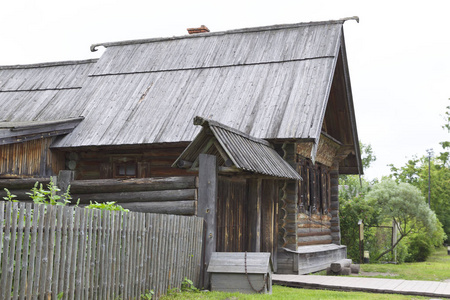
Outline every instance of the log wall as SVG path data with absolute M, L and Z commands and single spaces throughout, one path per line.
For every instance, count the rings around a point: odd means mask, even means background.
M 72 196 L 72 202 L 75 203 L 79 200 L 81 206 L 87 205 L 91 202 L 116 202 L 125 208 L 134 211 L 149 213 L 154 213 L 184 215 L 195 215 L 197 204 L 197 178 L 193 176 L 178 177 L 129 179 L 77 180 L 70 182 L 70 192 Z M 11 193 L 17 195 L 17 200 L 24 201 L 30 201 L 31 199 L 26 193 L 30 191 L 37 179 L 6 179 L 0 181 L 0 197 L 6 196 L 5 187 L 9 189 Z M 45 185 L 49 182 L 49 179 L 42 178 L 37 180 Z
M 170 167 L 173 163 L 183 151 L 186 146 L 185 144 L 176 147 L 156 148 L 152 148 L 144 146 L 138 146 L 131 148 L 122 147 L 119 149 L 112 148 L 98 149 L 90 149 L 85 151 L 69 152 L 65 152 L 65 160 L 67 168 L 75 171 L 75 180 L 86 180 L 116 178 L 144 178 L 155 177 L 178 176 L 188 176 L 193 174 L 184 169 L 174 168 Z M 135 175 L 130 176 L 118 174 L 117 169 L 119 165 L 128 166 L 135 168 Z

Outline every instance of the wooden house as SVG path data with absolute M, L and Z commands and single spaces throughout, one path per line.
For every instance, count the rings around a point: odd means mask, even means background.
M 209 214 L 214 251 L 260 251 L 271 252 L 275 271 L 281 273 L 305 273 L 323 268 L 323 263 L 345 257 L 345 247 L 340 245 L 338 189 L 338 174 L 362 174 L 362 169 L 343 31 L 344 20 L 281 25 L 216 32 L 201 30 L 195 35 L 93 44 L 92 50 L 102 46 L 107 51 L 97 60 L 0 67 L 0 186 L 12 189 L 23 199 L 25 188 L 37 178 L 45 182 L 51 176 L 63 174 L 72 186 L 72 192 L 83 201 L 117 201 L 133 210 L 181 214 Z M 204 169 L 209 175 L 202 181 L 202 159 L 214 170 Z M 204 201 L 212 200 L 213 206 L 200 213 Z M 191 124 L 196 117 L 199 126 Z

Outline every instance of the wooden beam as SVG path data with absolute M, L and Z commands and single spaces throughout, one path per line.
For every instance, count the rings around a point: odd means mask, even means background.
M 204 253 L 203 257 L 202 280 L 201 284 L 203 288 L 208 288 L 210 284 L 210 278 L 206 270 L 207 270 L 212 254 L 216 249 L 216 210 L 218 190 L 218 174 L 217 161 L 215 156 L 204 154 L 199 154 L 199 179 L 198 204 L 197 217 L 203 217 L 205 221 L 205 226 Z

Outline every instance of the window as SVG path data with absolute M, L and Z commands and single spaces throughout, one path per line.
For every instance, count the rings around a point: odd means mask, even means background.
M 115 163 L 114 166 L 114 177 L 117 178 L 135 178 L 136 176 L 137 166 L 135 162 L 128 162 L 126 163 Z
M 299 160 L 299 172 L 303 179 L 303 181 L 299 181 L 299 211 L 308 215 L 315 214 L 328 214 L 331 199 L 330 190 L 330 179 L 329 168 L 323 165 L 317 164 L 313 165 L 311 160 L 300 157 Z

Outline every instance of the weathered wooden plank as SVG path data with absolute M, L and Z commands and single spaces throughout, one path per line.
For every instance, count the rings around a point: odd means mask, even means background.
M 0 286 L 2 291 L 10 290 L 9 286 L 7 286 L 8 276 L 7 277 L 8 263 L 9 253 L 11 234 L 11 218 L 12 202 L 7 202 L 6 204 L 6 208 L 4 213 L 5 215 L 4 219 L 5 225 L 3 245 L 3 255 L 1 264 L 2 266 L 2 273 L 1 284 Z
M 5 206 L 6 202 L 2 201 L 0 201 L 0 222 L 2 229 L 1 231 L 0 229 L 0 249 L 3 249 L 3 239 L 4 229 L 3 231 L 4 226 L 5 210 Z M 0 265 L 2 262 L 2 255 L 3 251 L 0 251 Z M 0 287 L 3 279 L 2 276 L 0 276 Z M 2 273 L 3 275 L 3 270 Z M 7 225 L 7 222 L 6 223 Z
M 7 290 L 8 290 L 12 291 L 13 287 L 12 284 L 12 280 L 14 276 L 14 258 L 16 246 L 16 236 L 17 226 L 18 218 L 17 220 L 18 208 L 18 203 L 13 203 L 12 206 L 11 228 L 10 237 L 11 238 L 10 243 L 9 257 L 8 266 L 7 272 L 5 273 L 7 278 L 8 278 L 7 283 Z M 10 293 L 8 296 L 10 297 Z
M 19 222 L 15 222 L 19 229 L 13 231 L 19 234 L 14 244 L 7 244 L 11 255 L 5 257 L 5 248 L 1 253 L 2 262 L 6 259 L 8 272 L 12 272 L 11 277 L 14 283 L 14 290 L 2 276 L 0 281 L 1 287 L 11 291 L 13 297 L 24 299 L 27 293 L 29 298 L 56 297 L 63 291 L 64 298 L 70 299 L 113 298 L 119 296 L 124 298 L 137 297 L 147 290 L 153 289 L 160 294 L 165 292 L 170 287 L 179 287 L 183 278 L 195 274 L 199 275 L 201 264 L 201 255 L 202 219 L 177 216 L 150 215 L 127 213 L 129 221 L 122 222 L 115 212 L 108 212 L 104 214 L 99 211 L 57 206 L 36 205 L 31 224 L 31 205 L 20 204 L 20 212 L 9 210 L 8 224 L 12 225 L 4 234 L 11 233 L 13 225 L 12 218 L 19 218 Z M 5 221 L 4 205 L 0 206 L 2 222 Z M 123 275 L 122 262 L 125 262 L 128 278 Z M 117 292 L 124 289 L 128 292 L 123 295 Z M 120 256 L 123 252 L 127 255 L 123 261 Z M 29 257 L 26 251 L 21 248 L 30 248 Z M 2 229 L 2 247 L 5 242 Z M 197 283 L 199 279 L 187 277 Z M 10 265 L 12 255 L 14 264 Z M 19 251 L 21 258 L 17 259 Z M 123 287 L 124 282 L 129 285 Z
M 64 280 L 62 284 L 64 288 L 64 294 L 69 299 L 73 299 L 70 295 L 70 284 L 71 280 L 70 279 L 72 264 L 72 260 L 74 259 L 74 255 L 72 253 L 73 249 L 74 231 L 74 220 L 73 211 L 67 209 L 66 213 L 67 231 L 67 244 L 66 248 L 64 276 Z
M 262 292 L 267 292 L 267 287 L 264 274 L 248 274 L 248 276 L 245 274 L 227 274 L 215 273 L 211 275 L 211 290 L 214 291 L 235 292 L 246 293 L 256 293 L 255 290 L 259 290 L 265 287 Z M 250 286 L 249 281 L 252 283 L 253 288 Z
M 196 200 L 196 189 L 183 189 L 181 190 L 171 190 L 153 191 L 131 192 L 109 193 L 78 194 L 74 194 L 72 195 L 74 199 L 80 199 L 80 204 L 86 204 L 92 202 L 116 202 L 120 203 L 139 202 L 152 202 L 177 201 Z
M 32 220 L 31 219 L 31 208 L 32 206 L 30 202 L 25 205 L 25 217 L 24 221 L 25 225 L 24 232 L 24 240 L 23 247 L 21 272 L 20 285 L 20 290 L 19 299 L 23 300 L 25 298 L 27 282 L 28 260 L 29 255 L 30 229 Z M 0 208 L 0 224 L 2 224 L 1 218 L 2 214 L 1 207 Z M 0 234 L 0 249 L 1 247 L 1 232 Z
M 81 296 L 80 294 L 81 299 L 86 299 L 88 291 L 90 286 L 89 281 L 90 276 L 89 272 L 90 268 L 90 248 L 93 244 L 90 244 L 91 240 L 91 230 L 92 210 L 87 210 L 86 208 L 85 212 L 85 227 L 84 231 L 85 233 L 84 242 L 85 246 L 82 250 L 84 254 L 82 262 L 80 262 L 82 266 L 82 270 L 81 275 L 82 279 L 82 288 L 80 292 Z
M 73 247 L 72 252 L 70 257 L 71 259 L 70 263 L 69 282 L 69 287 L 67 296 L 71 299 L 75 299 L 75 292 L 76 286 L 75 288 L 76 280 L 77 256 L 80 250 L 78 247 L 79 246 L 80 232 L 80 226 L 81 208 L 74 208 L 73 227 L 72 231 L 73 235 L 73 239 L 72 243 Z
M 38 297 L 42 297 L 45 295 L 39 294 L 40 290 L 40 283 L 41 285 L 40 278 L 41 270 L 42 254 L 42 250 L 43 246 L 42 244 L 44 232 L 45 210 L 45 205 L 41 204 L 35 207 L 35 213 L 37 209 L 39 212 L 39 221 L 38 226 L 36 246 L 35 269 L 33 289 L 33 299 L 37 299 Z
M 79 236 L 78 248 L 77 255 L 75 281 L 75 299 L 82 299 L 83 291 L 85 287 L 84 284 L 85 275 L 84 272 L 84 266 L 86 251 L 85 243 L 86 241 L 86 219 L 87 209 L 79 209 L 80 216 L 80 222 L 78 226 Z
M 154 202 L 143 202 L 123 203 L 119 203 L 122 207 L 130 210 L 130 211 L 146 213 L 166 214 L 187 215 L 194 215 L 195 213 L 196 201 L 176 201 Z
M 104 279 L 105 278 L 104 284 L 105 294 L 106 298 L 111 298 L 112 296 L 112 289 L 110 285 L 111 281 L 111 272 L 112 256 L 110 251 L 111 247 L 112 239 L 112 227 L 111 225 L 112 221 L 112 217 L 113 211 L 104 211 L 103 214 L 103 218 L 105 218 L 106 225 L 105 226 L 105 255 L 106 253 L 105 261 L 106 265 L 105 266 L 105 274 Z
M 122 222 L 121 243 L 120 266 L 121 271 L 120 274 L 120 283 L 121 281 L 119 294 L 123 297 L 124 299 L 126 295 L 125 290 L 127 286 L 126 282 L 128 273 L 127 268 L 128 264 L 127 263 L 127 255 L 128 249 L 127 249 L 129 244 L 128 241 L 128 222 L 129 214 L 122 214 Z
M 53 272 L 52 270 L 53 276 L 51 281 L 51 285 L 52 297 L 53 299 L 57 298 L 58 292 L 59 272 L 60 268 L 61 256 L 61 244 L 62 244 L 61 240 L 62 232 L 63 210 L 63 206 L 58 206 L 56 209 L 56 217 L 55 240 L 55 246 L 53 264 Z
M 195 176 L 180 176 L 176 177 L 158 177 L 120 180 L 121 179 L 107 179 L 85 180 L 76 180 L 71 183 L 71 192 L 74 194 L 108 193 L 132 192 L 149 191 L 175 190 L 192 189 L 196 189 L 196 180 Z
M 218 187 L 218 171 L 216 157 L 211 155 L 200 154 L 199 159 L 199 184 L 198 207 L 197 216 L 205 218 L 205 228 L 206 236 L 204 249 L 203 282 L 202 284 L 206 289 L 209 285 L 209 277 L 206 271 L 212 254 L 216 248 L 216 234 L 217 230 L 216 217 L 216 211 Z
M 120 277 L 119 275 L 121 271 L 120 268 L 120 251 L 121 243 L 120 245 L 121 237 L 121 227 L 122 213 L 123 212 L 119 211 L 114 214 L 114 245 L 112 273 L 114 275 L 112 280 L 114 288 L 113 289 L 113 298 L 119 297 L 119 283 Z
M 33 213 L 31 230 L 30 249 L 29 267 L 28 271 L 26 287 L 26 299 L 32 299 L 33 284 L 35 264 L 36 247 L 37 233 L 37 227 L 39 216 L 39 214 L 38 205 L 34 205 L 32 206 L 33 210 Z
M 50 215 L 47 211 L 47 216 L 49 219 L 49 226 L 47 229 L 49 232 L 48 246 L 47 259 L 48 260 L 47 265 L 47 270 L 45 278 L 46 282 L 45 287 L 45 294 L 47 298 L 52 296 L 52 290 L 53 272 L 53 268 L 55 256 L 54 257 L 55 245 L 55 233 L 57 221 L 56 216 L 57 207 L 53 206 L 50 206 Z
M 48 257 L 49 239 L 50 229 L 49 231 L 51 217 L 50 212 L 53 206 L 41 205 L 45 207 L 45 212 L 43 216 L 44 221 L 43 226 L 43 232 L 41 254 L 40 270 L 40 274 L 39 293 L 40 297 L 46 297 L 46 284 L 48 265 Z
M 93 210 L 93 221 L 92 219 L 93 224 L 92 241 L 93 246 L 91 249 L 91 263 L 90 284 L 91 284 L 90 291 L 90 295 L 97 299 L 99 295 L 99 280 L 101 263 L 99 255 L 101 246 L 100 244 L 101 234 L 101 211 L 97 210 Z

